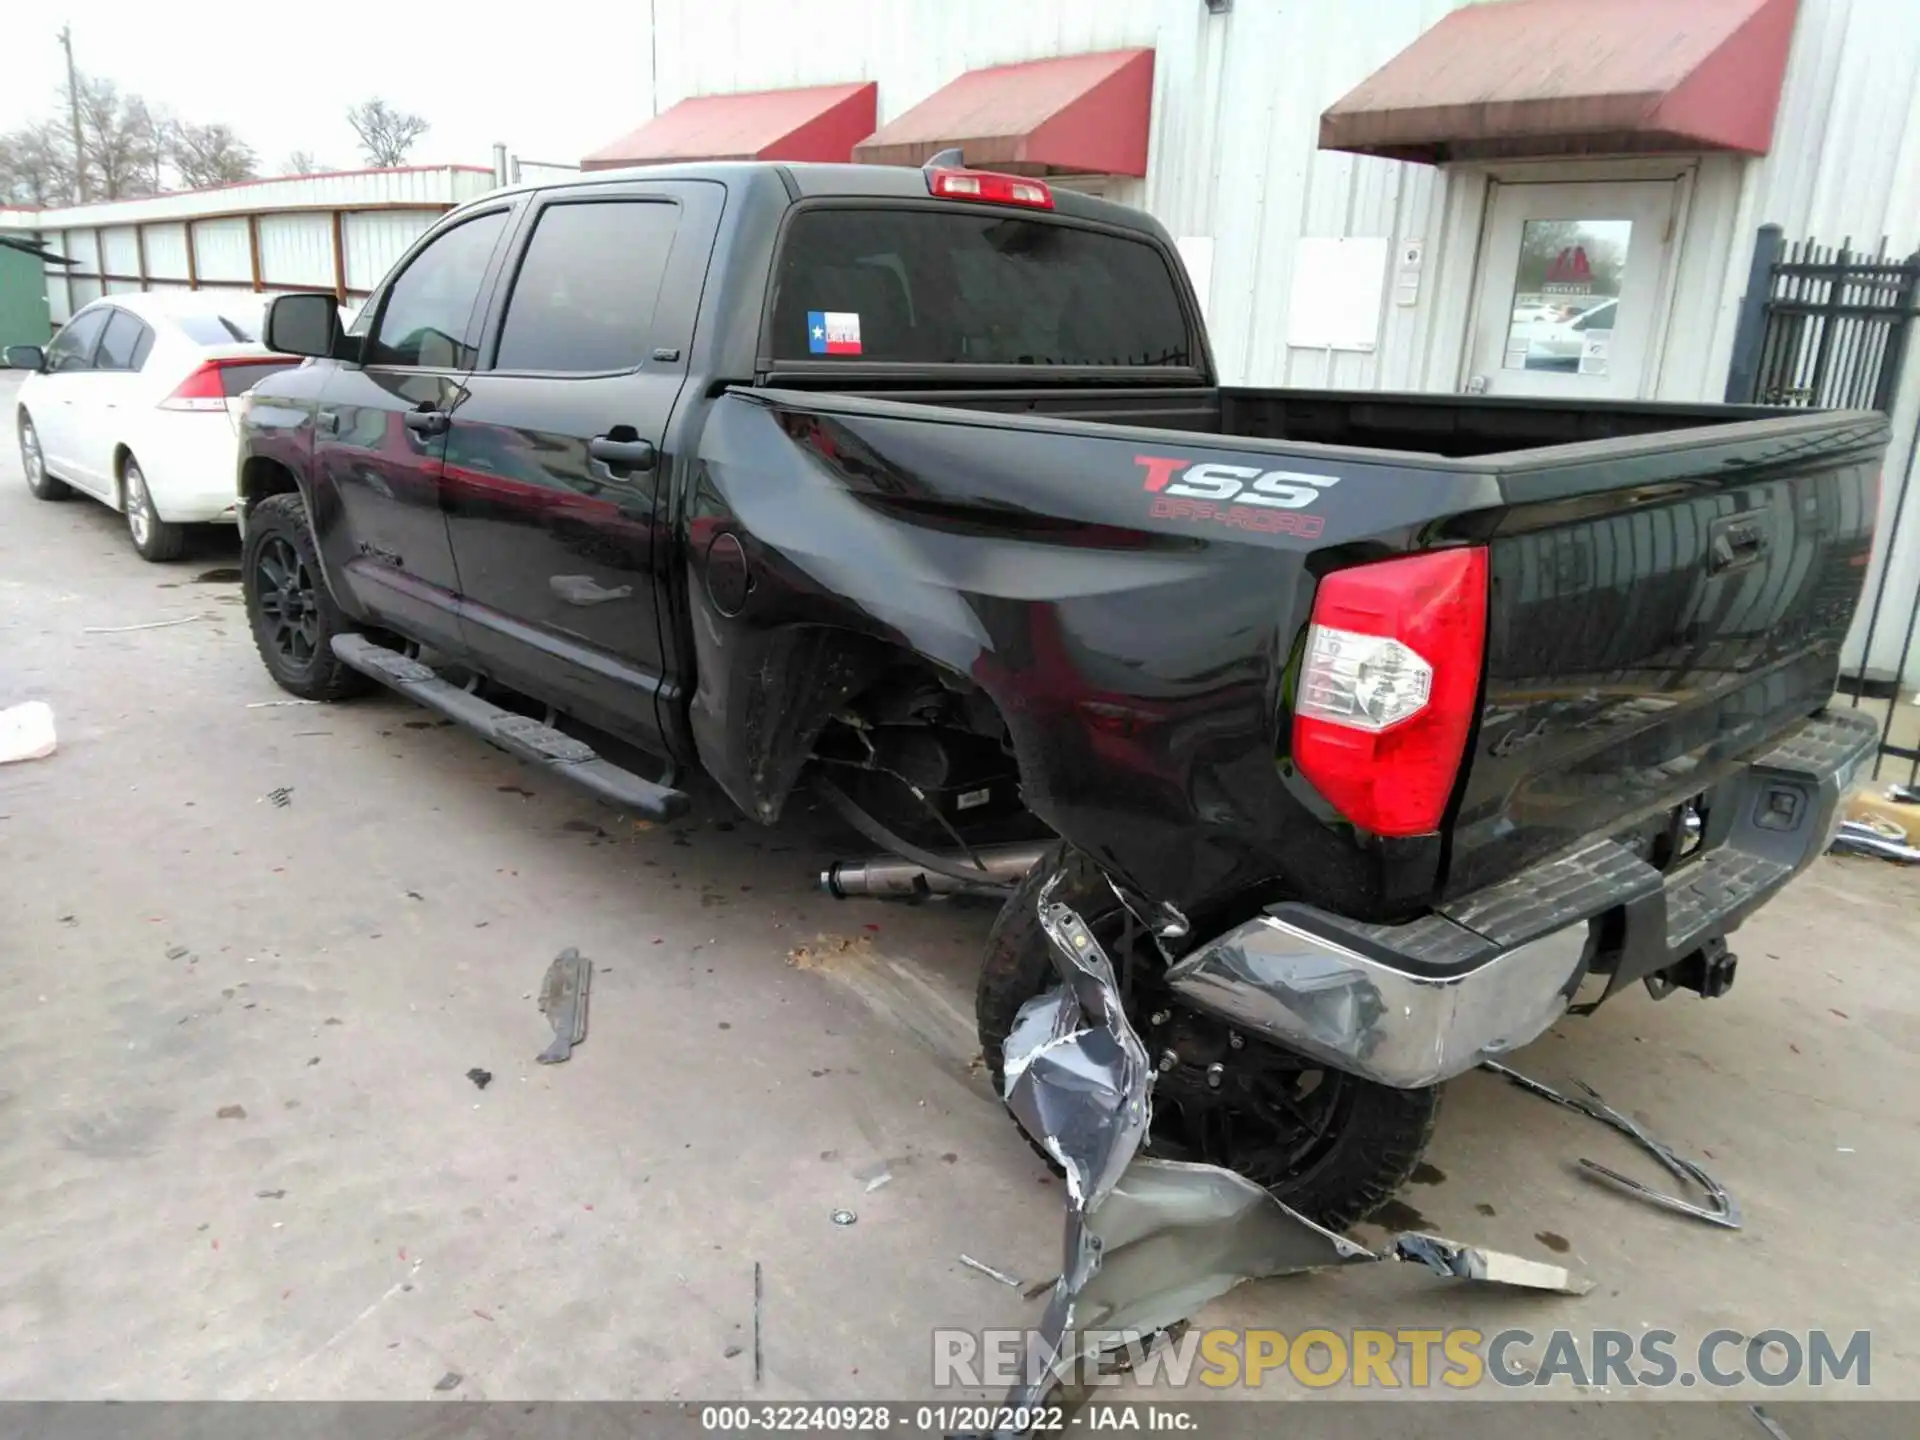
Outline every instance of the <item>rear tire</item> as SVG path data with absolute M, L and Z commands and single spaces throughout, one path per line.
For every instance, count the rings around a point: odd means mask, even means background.
M 264 500 L 248 515 L 241 567 L 245 606 L 256 647 L 269 673 L 282 689 L 302 699 L 333 702 L 370 691 L 374 682 L 341 662 L 330 647 L 333 636 L 356 631 L 327 588 L 301 496 L 280 493 Z
M 63 501 L 71 498 L 74 492 L 66 483 L 51 476 L 47 471 L 37 432 L 30 417 L 23 413 L 19 420 L 19 438 L 22 462 L 30 492 L 38 499 L 51 502 Z
M 1295 1174 L 1253 1173 L 1249 1175 L 1287 1205 L 1330 1229 L 1344 1230 L 1379 1209 L 1408 1181 L 1432 1135 L 1439 1109 L 1440 1087 L 1400 1090 L 1352 1076 L 1325 1072 L 1320 1083 L 1338 1084 L 1328 1104 L 1333 1113 L 1319 1146 Z M 1045 882 L 1064 865 L 1066 873 L 1054 898 L 1074 908 L 1104 941 L 1102 921 L 1115 917 L 1119 904 L 1098 868 L 1078 851 L 1052 851 L 1020 884 L 994 924 L 977 990 L 977 1023 L 982 1052 L 998 1094 L 1002 1090 L 1003 1048 L 1022 1004 L 1057 983 L 1049 942 L 1039 924 L 1036 904 Z M 1266 1042 L 1249 1038 L 1242 1054 L 1251 1055 Z M 1129 1018 L 1145 1037 L 1143 1017 L 1129 1012 Z M 1242 1174 L 1265 1167 L 1228 1164 Z M 1155 1131 L 1169 1118 L 1156 1113 Z M 1155 1152 L 1155 1136 L 1149 1135 L 1147 1153 Z M 1229 1157 L 1204 1156 L 1218 1164 Z
M 185 526 L 162 520 L 157 514 L 142 471 L 135 457 L 129 454 L 123 463 L 121 482 L 124 512 L 131 541 L 137 553 L 151 563 L 167 562 L 180 558 L 186 547 L 187 531 Z

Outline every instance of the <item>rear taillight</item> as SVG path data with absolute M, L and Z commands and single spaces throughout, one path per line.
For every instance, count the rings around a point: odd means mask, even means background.
M 1318 585 L 1298 688 L 1292 733 L 1293 757 L 1304 777 L 1352 823 L 1379 835 L 1410 836 L 1438 829 L 1457 778 L 1477 699 L 1484 653 L 1487 601 L 1486 551 L 1476 547 L 1443 550 L 1362 565 L 1330 573 Z
M 191 372 L 169 396 L 161 402 L 159 408 L 186 411 L 217 411 L 225 409 L 226 398 L 218 361 L 207 361 Z
M 1051 188 L 1039 181 L 992 172 L 955 169 L 934 169 L 927 172 L 929 192 L 938 197 L 1050 209 L 1055 207 Z

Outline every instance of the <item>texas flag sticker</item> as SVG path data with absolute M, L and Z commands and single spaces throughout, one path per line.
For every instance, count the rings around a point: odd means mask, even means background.
M 860 318 L 858 312 L 808 312 L 809 347 L 812 354 L 857 355 L 861 353 Z

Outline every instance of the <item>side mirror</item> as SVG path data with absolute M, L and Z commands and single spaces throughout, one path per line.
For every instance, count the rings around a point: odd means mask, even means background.
M 6 348 L 4 357 L 6 368 L 38 372 L 44 369 L 46 356 L 45 351 L 42 347 L 34 345 L 14 345 Z
M 266 313 L 263 339 L 267 348 L 281 354 L 330 359 L 337 354 L 343 333 L 336 299 L 331 293 L 297 293 L 277 296 L 270 303 Z

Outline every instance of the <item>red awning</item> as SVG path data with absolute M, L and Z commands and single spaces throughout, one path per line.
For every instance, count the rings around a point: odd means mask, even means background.
M 1006 65 L 967 72 L 866 138 L 854 148 L 854 158 L 862 163 L 919 165 L 943 148 L 960 147 L 969 166 L 1035 173 L 1146 175 L 1154 51 L 1134 49 Z
M 1435 163 L 1453 160 L 1574 154 L 1700 151 L 1768 152 L 1792 35 L 1798 0 L 1512 0 L 1457 9 L 1321 115 L 1319 147 Z
M 683 100 L 632 133 L 592 153 L 581 162 L 585 171 L 691 160 L 776 160 L 848 163 L 854 144 L 872 132 L 877 116 L 877 85 L 872 82 L 698 97 Z

